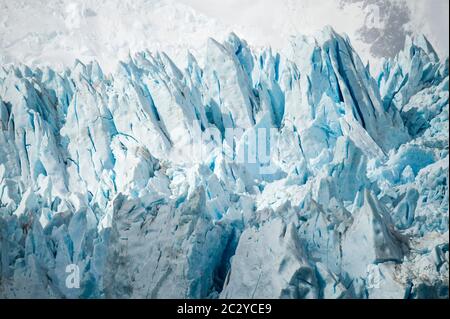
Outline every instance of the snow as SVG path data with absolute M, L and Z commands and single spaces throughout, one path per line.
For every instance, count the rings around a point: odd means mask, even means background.
M 97 59 L 105 70 L 113 71 L 118 60 L 126 58 L 130 52 L 139 52 L 151 46 L 154 50 L 162 50 L 170 52 L 180 63 L 184 63 L 187 49 L 196 53 L 203 52 L 203 44 L 209 35 L 225 36 L 227 29 L 215 20 L 199 13 L 190 7 L 176 1 L 151 0 L 147 1 L 95 1 L 91 0 L 35 1 L 24 0 L 15 2 L 0 1 L 1 11 L 9 14 L 2 15 L 2 25 L 0 36 L 2 62 L 24 62 L 35 65 L 49 65 L 61 69 L 72 64 L 76 58 L 87 62 Z M 177 24 L 167 22 L 177 21 Z
M 448 0 L 388 0 L 384 1 L 364 0 L 341 0 L 337 1 L 319 0 L 282 0 L 275 2 L 268 0 L 241 1 L 237 0 L 220 1 L 194 0 L 121 0 L 100 1 L 88 0 L 21 0 L 15 1 L 1 0 L 0 5 L 0 59 L 1 63 L 20 62 L 35 66 L 45 65 L 60 69 L 71 66 L 76 58 L 86 63 L 94 59 L 98 60 L 104 70 L 113 72 L 118 60 L 126 59 L 129 52 L 134 53 L 150 48 L 155 51 L 165 51 L 180 65 L 186 65 L 186 51 L 192 51 L 203 65 L 206 39 L 211 36 L 223 41 L 229 32 L 234 31 L 258 48 L 270 46 L 279 51 L 289 46 L 291 36 L 301 33 L 311 35 L 330 23 L 338 32 L 350 35 L 365 64 L 369 61 L 372 72 L 381 69 L 383 58 L 394 57 L 400 50 L 408 33 L 422 32 L 430 39 L 440 56 L 448 56 Z

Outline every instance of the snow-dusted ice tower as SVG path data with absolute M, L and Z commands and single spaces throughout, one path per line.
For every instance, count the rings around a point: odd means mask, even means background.
M 187 69 L 181 70 L 164 54 L 142 52 L 119 64 L 116 72 L 106 76 L 97 63 L 84 64 L 80 62 L 63 72 L 17 65 L 0 66 L 0 298 L 441 298 L 448 298 L 449 247 L 448 230 L 448 114 L 449 82 L 448 59 L 442 62 L 424 37 L 411 38 L 397 57 L 386 62 L 381 73 L 374 79 L 347 39 L 327 28 L 316 38 L 294 37 L 291 52 L 280 54 L 269 49 L 256 53 L 233 33 L 223 44 L 210 39 L 203 67 L 190 55 Z M 240 152 L 248 154 L 249 136 L 262 130 L 273 132 L 256 138 L 266 144 L 270 173 L 258 155 L 255 162 L 235 160 Z M 229 129 L 239 129 L 242 134 L 226 138 Z M 208 152 L 195 151 L 207 147 Z

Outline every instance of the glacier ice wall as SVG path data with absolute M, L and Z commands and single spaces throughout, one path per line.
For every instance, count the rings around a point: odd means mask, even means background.
M 232 33 L 224 44 L 209 39 L 204 67 L 190 54 L 187 69 L 181 70 L 163 53 L 142 52 L 119 64 L 115 74 L 104 74 L 96 62 L 85 64 L 77 61 L 73 67 L 59 74 L 50 68 L 32 69 L 24 65 L 6 65 L 0 68 L 0 298 L 431 298 L 448 298 L 448 104 L 449 92 L 448 59 L 443 63 L 422 35 L 408 40 L 402 53 L 386 63 L 377 78 L 373 78 L 347 39 L 327 28 L 316 38 L 296 37 L 284 56 L 269 49 L 254 53 L 245 42 Z M 236 161 L 240 153 L 249 154 L 248 139 L 261 128 L 275 133 L 256 137 L 267 146 L 268 162 L 259 157 L 252 163 Z M 78 269 L 79 285 L 68 285 L 69 269 Z M 240 130 L 242 134 L 227 139 L 229 129 Z

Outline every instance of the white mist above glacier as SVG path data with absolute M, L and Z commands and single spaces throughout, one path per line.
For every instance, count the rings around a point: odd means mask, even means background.
M 0 297 L 135 298 L 405 298 L 448 297 L 448 59 L 442 62 L 423 36 L 411 38 L 397 58 L 387 61 L 375 80 L 348 40 L 327 27 L 317 38 L 295 37 L 291 51 L 281 55 L 270 48 L 257 53 L 233 33 L 222 43 L 209 39 L 203 68 L 191 54 L 186 69 L 180 70 L 166 54 L 143 51 L 119 63 L 116 73 L 105 74 L 96 62 L 85 64 L 79 61 L 61 73 L 48 68 L 32 68 L 22 65 L 0 67 Z M 256 136 L 256 142 L 267 146 L 270 171 L 259 153 L 254 162 L 237 160 L 241 154 L 251 154 L 251 137 L 262 129 L 276 133 Z M 80 273 L 80 288 L 67 287 L 67 265 L 76 265 Z M 229 130 L 242 132 L 228 138 Z

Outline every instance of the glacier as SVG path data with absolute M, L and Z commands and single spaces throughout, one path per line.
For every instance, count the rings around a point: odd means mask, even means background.
M 326 298 L 398 299 L 448 298 L 449 251 L 448 166 L 449 61 L 440 59 L 427 39 L 420 35 L 408 38 L 404 49 L 393 59 L 386 60 L 380 73 L 373 77 L 348 40 L 329 27 L 314 37 L 294 36 L 287 51 L 278 53 L 269 48 L 257 51 L 233 33 L 222 43 L 209 39 L 203 66 L 189 53 L 187 67 L 182 70 L 164 53 L 140 52 L 119 63 L 114 73 L 104 73 L 97 62 L 83 63 L 77 60 L 72 68 L 61 71 L 18 64 L 0 66 L 0 298 Z M 255 155 L 255 161 L 238 161 L 240 154 L 252 155 L 252 139 L 267 152 Z M 79 281 L 75 287 L 68 284 L 69 269 L 77 269 Z M 230 129 L 241 133 L 229 136 Z

